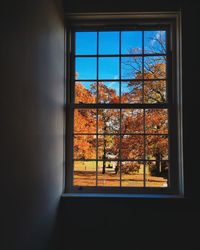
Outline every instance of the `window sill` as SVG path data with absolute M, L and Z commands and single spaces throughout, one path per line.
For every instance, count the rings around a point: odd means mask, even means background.
M 185 199 L 187 198 L 183 195 L 179 195 L 161 194 L 110 194 L 86 193 L 64 193 L 63 195 L 62 193 L 62 198 L 85 198 L 83 197 L 88 198 L 125 198 L 142 199 Z

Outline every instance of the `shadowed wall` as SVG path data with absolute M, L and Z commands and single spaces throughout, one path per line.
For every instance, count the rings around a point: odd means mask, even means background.
M 1 73 L 1 96 L 0 100 L 1 106 L 1 141 L 1 191 L 3 199 L 1 203 L 1 237 L 0 246 L 1 250 L 21 249 L 49 249 L 54 244 L 56 236 L 55 228 L 60 197 L 63 187 L 63 135 L 64 71 L 64 34 L 63 13 L 60 1 L 6 1 L 1 4 L 1 42 L 0 51 Z

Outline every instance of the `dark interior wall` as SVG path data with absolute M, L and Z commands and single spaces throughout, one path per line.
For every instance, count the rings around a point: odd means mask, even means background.
M 199 9 L 198 1 L 189 0 L 179 1 L 142 0 L 138 1 L 128 0 L 119 1 L 103 0 L 99 1 L 85 0 L 64 0 L 65 12 L 159 11 L 170 11 L 182 9 L 183 25 L 183 64 L 184 136 L 184 159 L 187 199 L 181 200 L 98 198 L 64 198 L 59 202 L 63 187 L 63 149 L 64 59 L 64 34 L 63 13 L 59 1 L 54 0 L 16 1 L 12 0 L 1 4 L 0 40 L 1 84 L 0 96 L 1 123 L 1 148 L 0 152 L 1 162 L 1 201 L 0 210 L 1 221 L 0 226 L 2 230 L 0 244 L 0 250 L 36 250 L 117 249 L 135 249 L 139 250 L 148 249 L 199 249 L 199 238 L 200 209 L 198 205 L 199 197 L 199 175 L 200 171 L 198 158 L 199 152 L 198 142 L 199 138 L 198 132 L 199 94 L 198 89 L 199 81 L 198 77 L 199 59 Z
M 0 41 L 1 87 L 0 93 L 1 119 L 1 148 L 0 152 L 1 158 L 1 200 L 0 211 L 1 221 L 0 225 L 1 231 L 0 249 L 5 250 L 36 250 L 52 249 L 55 236 L 55 228 L 58 204 L 63 187 L 63 124 L 64 118 L 63 114 L 64 94 L 64 30 L 62 6 L 60 1 L 48 0 L 37 0 L 31 1 L 23 0 L 21 1 L 5 1 L 1 3 Z

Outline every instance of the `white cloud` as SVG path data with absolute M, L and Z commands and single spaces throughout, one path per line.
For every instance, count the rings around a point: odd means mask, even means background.
M 154 46 L 155 42 L 156 44 L 156 39 L 157 39 L 161 38 L 159 37 L 164 38 L 165 34 L 165 31 L 158 31 L 150 41 L 150 46 Z

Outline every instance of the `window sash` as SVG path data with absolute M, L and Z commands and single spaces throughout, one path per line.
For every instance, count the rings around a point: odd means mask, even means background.
M 76 79 L 74 77 L 72 73 L 70 79 L 68 86 L 71 85 L 67 90 L 71 89 L 70 93 L 68 92 L 67 96 L 70 97 L 68 101 L 67 115 L 67 119 L 70 123 L 67 128 L 67 131 L 69 132 L 69 128 L 73 129 L 73 115 L 74 109 L 82 108 L 89 109 L 87 108 L 102 109 L 136 109 L 168 109 L 169 113 L 169 121 L 171 121 L 173 116 L 175 118 L 174 105 L 176 101 L 174 98 L 174 88 L 172 88 L 173 81 L 172 78 L 172 67 L 176 64 L 175 57 L 172 58 L 171 50 L 172 44 L 171 36 L 175 36 L 172 26 L 171 25 L 167 19 L 166 24 L 154 25 L 136 26 L 137 30 L 154 30 L 155 28 L 161 30 L 161 28 L 165 29 L 167 33 L 167 54 L 161 54 L 167 56 L 166 65 L 167 68 L 166 79 L 161 79 L 167 81 L 167 103 L 156 103 L 152 104 L 142 103 L 116 103 L 112 104 L 106 103 L 82 104 L 74 103 L 74 88 Z M 175 193 L 175 188 L 174 181 L 177 174 L 175 169 L 172 165 L 176 165 L 176 161 L 171 160 L 170 169 L 170 187 L 164 188 L 148 188 L 144 187 L 140 188 L 136 187 L 121 187 L 118 189 L 117 187 L 113 188 L 107 187 L 84 187 L 80 188 L 73 186 L 73 172 L 72 165 L 74 160 L 72 156 L 73 154 L 73 132 L 71 133 L 67 133 L 69 135 L 68 140 L 69 143 L 67 149 L 67 160 L 69 167 L 67 168 L 68 180 L 67 190 L 71 192 L 95 192 L 99 193 L 110 192 L 122 193 L 126 192 L 135 193 Z M 110 30 L 114 31 L 115 29 L 120 31 L 129 30 L 134 30 L 133 27 L 135 26 L 126 27 L 119 26 L 115 28 L 114 26 L 108 28 L 102 29 L 102 26 L 97 30 L 97 26 L 88 28 L 79 28 L 80 23 L 74 30 L 75 25 L 71 34 L 72 42 L 70 38 L 71 46 L 70 63 L 72 63 L 70 68 L 70 72 L 74 72 L 75 68 L 73 62 L 75 62 L 75 57 L 87 57 L 87 55 L 75 55 L 73 54 L 75 41 L 73 40 L 75 31 L 90 31 L 94 30 L 97 31 Z M 174 122 L 169 122 L 169 140 L 175 135 L 175 142 L 176 140 L 176 133 L 173 132 L 176 125 Z M 120 57 L 120 58 L 129 56 L 130 55 L 119 54 L 115 55 L 94 55 L 97 59 L 101 57 Z M 150 54 L 141 54 L 137 55 L 133 54 L 132 56 L 139 56 L 143 58 L 146 56 L 155 56 Z M 97 79 L 83 80 L 77 80 L 80 81 L 88 81 L 100 81 L 97 74 Z M 127 81 L 131 79 L 125 79 L 121 80 L 121 75 L 117 81 L 120 82 Z M 144 79 L 139 79 L 144 85 L 144 82 L 150 80 Z M 171 155 L 171 151 L 175 148 L 170 146 L 170 150 L 169 155 Z M 101 81 L 111 81 L 107 79 Z M 160 80 L 158 79 L 150 79 L 153 80 Z M 89 54 L 88 57 L 92 57 Z M 143 158 L 142 161 L 146 161 Z M 159 54 L 154 54 L 158 56 Z M 99 133 L 94 133 L 99 135 Z M 72 153 L 70 157 L 70 152 Z M 171 142 L 168 143 L 171 145 Z M 97 72 L 98 75 L 98 69 Z

